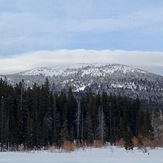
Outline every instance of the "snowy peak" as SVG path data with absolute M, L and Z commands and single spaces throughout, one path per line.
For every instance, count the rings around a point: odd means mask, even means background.
M 70 65 L 56 65 L 52 67 L 45 67 L 37 68 L 19 73 L 18 74 L 18 75 L 29 76 L 33 76 L 40 75 L 53 77 L 51 76 L 68 76 L 68 75 L 80 73 L 82 76 L 87 75 L 96 76 L 100 76 L 108 74 L 119 73 L 127 74 L 128 73 L 142 73 L 142 74 L 146 73 L 145 71 L 133 68 L 125 65 L 115 64 L 74 64 Z

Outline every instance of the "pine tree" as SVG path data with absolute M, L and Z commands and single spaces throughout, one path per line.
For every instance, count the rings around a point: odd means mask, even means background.
M 149 111 L 146 111 L 144 117 L 144 121 L 143 134 L 144 136 L 152 140 L 153 140 L 154 137 L 153 130 L 154 132 L 151 121 L 151 117 Z
M 65 120 L 62 127 L 60 135 L 61 137 L 61 144 L 65 143 L 69 138 L 68 130 L 67 125 L 67 121 L 65 118 Z
M 138 114 L 140 107 L 140 101 L 138 97 L 138 95 L 135 101 L 134 99 L 132 106 L 131 115 L 132 119 L 131 117 L 131 123 L 132 131 L 134 135 L 134 136 L 138 136 L 138 122 L 137 124 L 138 120 Z
M 80 134 L 81 120 L 81 113 L 80 100 L 78 102 L 77 118 L 76 117 L 77 129 L 77 143 L 81 142 L 80 141 Z
M 99 137 L 103 145 L 104 143 L 106 132 L 105 133 L 106 128 L 105 119 L 104 115 L 103 108 L 99 106 L 99 111 L 98 109 L 99 114 L 98 112 L 99 119 L 99 123 L 98 130 Z
M 49 139 L 49 124 L 51 117 L 50 113 L 51 109 L 50 96 L 50 92 L 49 87 L 50 89 L 49 81 L 49 79 L 48 81 L 47 77 L 44 83 L 41 88 L 40 97 L 40 119 L 41 123 L 42 137 L 42 145 L 45 146 L 49 144 L 50 143 L 48 137 Z
M 81 116 L 81 141 L 83 144 L 85 139 L 86 141 L 86 139 L 87 135 L 86 137 L 87 133 L 86 135 L 87 125 L 86 121 L 87 113 L 87 100 L 85 96 L 82 96 L 80 100 L 80 104 Z
M 1 148 L 1 152 L 4 150 L 4 146 L 6 142 L 6 115 L 7 117 L 5 110 L 4 99 L 3 95 L 1 98 L 0 113 L 0 136 Z
M 124 145 L 126 150 L 132 150 L 133 148 L 133 144 L 132 139 L 133 137 L 130 127 L 127 126 L 127 130 L 125 134 L 124 139 L 125 145 Z
M 67 121 L 69 133 L 71 136 L 70 135 L 71 139 L 71 140 L 76 139 L 76 135 L 77 131 L 76 120 L 75 122 L 76 118 L 77 112 L 78 105 L 77 107 L 77 102 L 74 96 L 71 87 L 68 92 L 67 99 L 66 107 L 67 109 Z

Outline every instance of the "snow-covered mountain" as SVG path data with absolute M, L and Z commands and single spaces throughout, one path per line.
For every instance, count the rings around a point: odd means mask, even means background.
M 48 78 L 51 85 L 51 88 L 55 91 L 59 91 L 63 89 L 66 90 L 71 86 L 74 91 L 78 92 L 86 90 L 87 88 L 91 88 L 95 93 L 105 91 L 109 93 L 125 95 L 135 98 L 137 95 L 143 100 L 154 101 L 158 101 L 163 103 L 163 77 L 143 70 L 138 69 L 128 66 L 117 64 L 73 64 L 71 65 L 56 65 L 52 67 L 45 67 L 37 68 L 15 74 L 10 75 L 6 75 L 7 79 L 9 83 L 14 84 L 19 82 L 23 79 L 27 87 L 31 87 L 35 83 L 40 84 L 44 83 L 45 79 Z
M 26 75 L 33 76 L 38 75 L 49 76 L 51 77 L 60 75 L 65 76 L 70 75 L 76 73 L 77 73 L 80 71 L 82 71 L 82 76 L 89 74 L 92 76 L 101 76 L 103 75 L 117 73 L 117 72 L 125 74 L 130 73 L 142 73 L 142 74 L 146 73 L 145 71 L 133 68 L 128 66 L 117 64 L 99 64 L 95 63 L 93 64 L 81 64 L 63 65 L 58 65 L 51 67 L 45 67 L 37 68 L 30 70 L 18 73 L 18 75 L 28 76 Z

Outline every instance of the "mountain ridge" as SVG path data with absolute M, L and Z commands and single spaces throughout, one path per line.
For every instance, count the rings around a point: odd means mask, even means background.
M 128 96 L 134 98 L 138 96 L 143 100 L 151 101 L 156 103 L 163 104 L 163 76 L 152 73 L 139 69 L 133 68 L 133 67 L 120 64 L 111 64 L 85 63 L 83 64 L 61 65 L 56 65 L 52 67 L 45 67 L 37 68 L 10 75 L 6 75 L 7 81 L 11 84 L 19 83 L 23 79 L 26 87 L 31 87 L 35 83 L 39 85 L 43 84 L 46 78 L 48 78 L 52 90 L 55 91 L 68 90 L 70 86 L 74 92 L 84 92 L 90 87 L 94 93 L 105 91 L 107 93 L 118 94 Z
M 94 68 L 94 69 L 108 66 L 110 68 L 110 72 L 108 70 L 108 73 L 114 73 L 112 72 L 119 71 L 123 72 L 125 73 L 130 71 L 131 72 L 138 71 L 143 73 L 147 73 L 147 71 L 140 69 L 139 69 L 129 66 L 121 64 L 106 64 L 90 63 L 92 64 L 86 63 L 78 63 L 80 64 L 64 65 L 58 65 L 47 67 L 41 67 L 35 68 L 21 72 L 17 73 L 14 74 L 21 75 L 38 75 L 51 76 L 51 77 L 55 75 L 64 75 L 62 73 L 71 69 L 72 70 L 78 70 L 82 68 Z

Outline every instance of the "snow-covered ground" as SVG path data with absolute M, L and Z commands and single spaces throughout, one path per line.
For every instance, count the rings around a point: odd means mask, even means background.
M 93 149 L 89 148 L 82 150 L 82 149 L 67 153 L 61 152 L 40 151 L 30 152 L 6 152 L 0 153 L 0 163 L 163 163 L 163 149 L 158 149 L 148 150 L 146 154 L 140 150 L 126 151 L 126 150 L 122 148 L 112 147 L 108 147 L 106 148 L 95 148 Z

